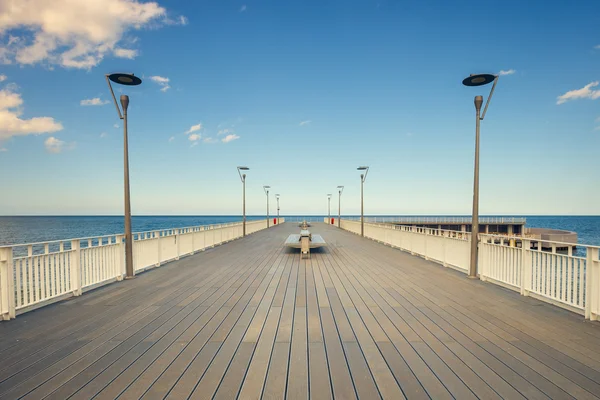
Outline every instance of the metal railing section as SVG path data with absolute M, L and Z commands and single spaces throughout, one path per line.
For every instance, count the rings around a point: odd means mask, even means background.
M 122 234 L 98 237 L 71 239 L 0 247 L 0 320 L 12 319 L 17 315 L 71 296 L 77 296 L 90 289 L 122 279 L 125 275 L 125 245 Z M 165 263 L 242 237 L 243 233 L 242 222 L 230 223 L 133 233 L 133 247 L 134 269 L 138 272 L 159 266 Z M 246 233 L 250 234 L 267 228 L 267 220 L 246 221 Z M 285 218 L 280 218 L 279 223 L 285 222 Z
M 412 217 L 408 216 L 392 217 L 365 217 L 365 223 L 383 223 L 406 224 L 442 224 L 446 225 L 465 224 L 472 224 L 472 217 Z M 479 217 L 479 224 L 526 224 L 526 218 L 520 217 Z M 360 217 L 342 217 L 342 219 L 353 221 L 360 221 Z
M 481 280 L 500 285 L 510 289 L 583 315 L 589 320 L 598 320 L 600 315 L 600 247 L 577 244 L 577 248 L 585 248 L 585 256 L 573 255 L 572 249 L 573 243 L 555 242 L 544 240 L 550 247 L 546 249 L 542 248 L 541 241 L 527 238 L 479 234 L 479 245 L 478 273 Z M 470 233 L 392 224 L 365 223 L 364 232 L 366 237 L 463 272 L 467 274 L 470 261 Z M 343 219 L 339 222 L 341 228 L 360 235 L 360 222 Z M 557 248 L 568 248 L 567 252 L 560 253 Z

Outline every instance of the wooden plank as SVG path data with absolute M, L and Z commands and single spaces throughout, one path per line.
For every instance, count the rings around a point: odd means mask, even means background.
M 308 370 L 307 326 L 306 307 L 298 307 L 298 295 L 296 300 L 291 347 L 288 376 L 286 398 L 291 400 L 300 399 L 309 399 Z

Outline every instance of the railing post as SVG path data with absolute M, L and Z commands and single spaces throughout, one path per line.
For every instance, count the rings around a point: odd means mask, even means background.
M 599 248 L 586 247 L 586 266 L 585 277 L 586 281 L 585 296 L 585 318 L 593 321 L 597 321 L 600 313 L 600 266 L 598 262 Z
M 71 241 L 71 250 L 70 267 L 71 289 L 74 296 L 80 296 L 82 293 L 82 289 L 81 268 L 80 264 L 81 256 L 80 244 L 80 240 L 76 239 Z
M 528 296 L 531 288 L 532 263 L 531 252 L 531 241 L 527 239 L 522 239 L 521 250 L 521 278 L 520 291 L 522 296 Z
M 162 259 L 161 239 L 161 235 L 160 231 L 155 231 L 155 233 L 157 240 L 157 260 L 156 265 L 157 267 L 161 265 Z
M 0 320 L 8 320 L 16 317 L 15 306 L 14 269 L 13 260 L 12 247 L 0 248 Z
M 119 235 L 115 238 L 118 244 L 118 252 L 119 256 L 117 276 L 116 277 L 118 281 L 122 281 L 126 274 L 125 251 L 124 235 Z
M 174 230 L 174 234 L 176 249 L 176 258 L 174 259 L 179 260 L 180 258 L 180 240 L 178 240 L 180 235 L 180 229 L 176 229 Z

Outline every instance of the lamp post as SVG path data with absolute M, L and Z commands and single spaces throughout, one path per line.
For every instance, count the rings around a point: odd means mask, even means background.
M 359 166 L 356 170 L 365 171 L 365 173 L 360 175 L 361 179 L 361 236 L 364 237 L 364 187 L 364 183 L 366 180 L 369 168 L 369 166 Z
M 276 195 L 277 205 L 277 224 L 281 223 L 279 222 L 280 210 L 279 202 L 280 194 L 276 194 L 275 197 Z
M 247 236 L 246 235 L 246 203 L 245 195 L 246 177 L 246 173 L 242 174 L 241 171 L 247 171 L 250 169 L 246 166 L 238 166 L 237 168 L 241 181 L 243 185 L 243 237 Z
M 269 192 L 270 186 L 263 186 L 263 188 L 265 192 L 267 200 L 266 204 L 267 206 L 267 228 L 269 228 Z
M 486 74 L 472 74 L 463 80 L 463 85 L 468 86 L 479 86 L 486 85 L 493 82 L 493 85 L 487 100 L 483 113 L 481 115 L 481 107 L 483 103 L 483 96 L 475 96 L 474 101 L 476 112 L 476 128 L 475 149 L 474 172 L 474 184 L 473 195 L 472 218 L 471 241 L 471 248 L 469 272 L 468 278 L 477 278 L 479 220 L 479 163 L 480 133 L 480 121 L 484 119 L 488 107 L 498 80 L 498 75 Z
M 114 73 L 112 74 L 106 74 L 105 77 L 108 85 L 116 108 L 118 112 L 119 118 L 123 120 L 124 132 L 124 219 L 125 241 L 125 255 L 126 279 L 130 279 L 134 277 L 133 260 L 133 241 L 131 223 L 130 189 L 129 176 L 128 143 L 128 113 L 129 97 L 126 95 L 120 95 L 120 101 L 123 111 L 122 115 L 111 85 L 110 81 L 127 86 L 135 86 L 142 83 L 141 79 L 132 74 L 120 73 Z
M 338 228 L 342 227 L 341 226 L 340 222 L 341 218 L 341 197 L 344 187 L 345 186 L 339 186 L 337 187 L 339 195 L 338 204 Z
M 331 198 L 332 194 L 327 194 L 328 200 L 328 218 L 327 223 L 330 224 L 331 218 L 331 212 L 330 214 L 331 208 Z

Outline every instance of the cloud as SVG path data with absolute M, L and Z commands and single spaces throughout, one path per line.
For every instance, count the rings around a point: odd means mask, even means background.
M 203 139 L 203 142 L 206 143 L 213 144 L 211 143 L 216 143 L 217 141 L 217 139 L 211 137 L 207 137 Z
M 32 134 L 36 134 L 51 133 L 62 130 L 64 126 L 50 117 L 34 117 L 30 119 L 21 119 L 23 101 L 20 94 L 5 88 L 0 91 L 0 141 L 16 136 L 20 136 Z
M 173 137 L 172 135 L 168 140 L 169 143 L 173 142 L 175 139 L 174 135 Z
M 219 130 L 217 134 L 220 135 L 225 135 L 234 133 L 234 131 L 235 130 L 226 128 L 227 129 L 223 129 Z
M 149 78 L 154 82 L 161 86 L 161 90 L 162 92 L 166 92 L 170 87 L 169 83 L 170 79 L 168 77 L 154 76 L 150 76 Z
M 80 103 L 81 106 L 101 106 L 109 103 L 108 99 L 104 101 L 97 97 L 96 98 L 88 99 L 81 100 Z
M 246 5 L 242 5 L 239 11 L 241 13 L 246 11 L 247 10 L 247 6 Z
M 499 73 L 500 77 L 501 76 L 511 75 L 516 73 L 516 70 L 512 69 L 508 69 L 510 70 L 501 70 Z
M 194 134 L 190 134 L 188 137 L 189 140 L 194 142 L 200 140 L 202 135 L 193 133 Z
M 119 58 L 133 59 L 138 55 L 138 51 L 133 49 L 115 48 L 113 52 L 114 55 Z
M 188 24 L 189 21 L 188 20 L 185 16 L 180 16 L 179 19 L 179 24 L 184 26 Z
M 99 64 L 105 56 L 112 55 L 123 58 L 134 58 L 137 54 L 137 50 L 121 48 L 119 44 L 128 40 L 131 31 L 174 24 L 181 25 L 188 21 L 183 16 L 175 20 L 168 19 L 167 10 L 154 1 L 126 0 L 87 0 L 83 1 L 65 0 L 3 0 L 0 9 L 0 30 L 3 34 L 2 38 L 9 37 L 0 44 L 0 62 L 7 64 L 33 65 L 42 63 L 48 66 L 57 65 L 67 68 L 89 69 Z
M 0 148 L 0 152 L 8 152 L 8 149 L 4 148 Z
M 234 134 L 230 134 L 226 136 L 222 139 L 223 144 L 224 143 L 228 143 L 232 141 L 236 140 L 240 138 L 240 136 Z
M 594 49 L 600 50 L 600 44 L 595 46 L 594 45 Z
M 300 121 L 299 126 L 303 126 L 307 125 L 311 123 L 311 120 L 306 120 L 301 122 Z
M 600 84 L 599 80 L 588 84 L 583 87 L 584 88 L 569 91 L 562 95 L 557 97 L 557 104 L 559 105 L 571 100 L 580 99 L 586 98 L 594 100 L 600 98 L 600 90 L 596 90 L 592 89 Z
M 103 132 L 100 134 L 100 138 L 104 138 L 108 136 L 109 135 L 105 132 Z
M 198 124 L 191 126 L 185 133 L 185 134 L 189 134 L 195 132 L 196 132 L 202 129 L 202 123 L 198 123 Z
M 3 74 L 0 74 L 0 82 L 2 82 L 6 80 L 7 78 L 7 76 Z
M 75 143 L 67 143 L 56 138 L 51 136 L 45 140 L 44 144 L 47 152 L 51 153 L 56 154 L 60 153 L 65 150 L 71 150 L 75 147 Z
M 117 128 L 115 129 L 119 128 L 119 124 L 115 123 L 113 126 L 115 127 L 113 128 Z

